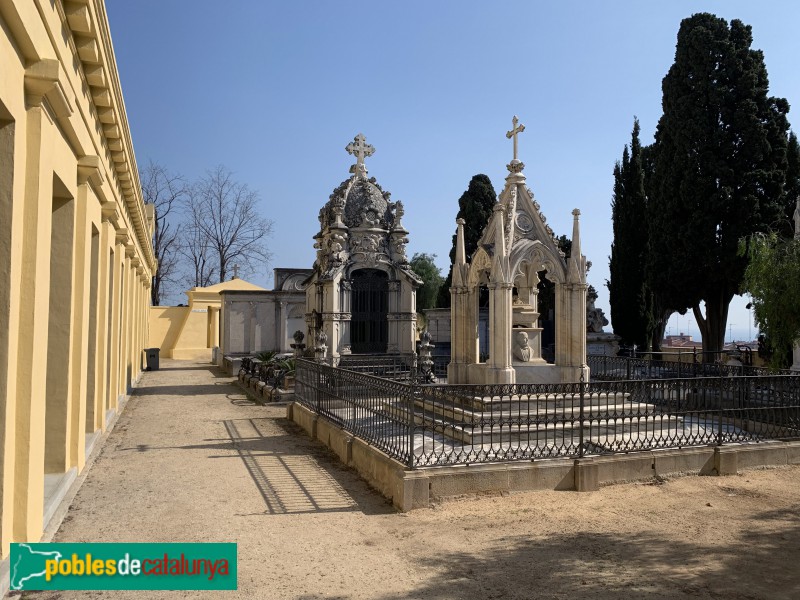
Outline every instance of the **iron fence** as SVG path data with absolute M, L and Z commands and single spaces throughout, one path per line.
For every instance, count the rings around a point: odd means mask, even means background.
M 423 385 L 413 378 L 397 381 L 300 359 L 297 363 L 296 400 L 412 468 L 432 466 L 623 453 L 656 449 L 746 443 L 800 438 L 800 375 L 710 377 L 616 381 L 598 381 L 569 384 L 455 385 Z
M 692 362 L 662 360 L 657 357 L 632 357 L 597 355 L 588 355 L 587 362 L 590 369 L 592 379 L 602 381 L 702 377 L 760 376 L 789 375 L 794 374 L 788 370 L 771 370 L 767 368 L 733 364 Z
M 389 456 L 410 465 L 413 430 L 409 425 L 408 413 L 413 412 L 414 397 L 410 386 L 405 383 L 361 372 L 331 366 L 298 358 L 296 369 L 295 394 L 297 400 L 315 412 L 326 417 L 344 429 L 376 447 Z

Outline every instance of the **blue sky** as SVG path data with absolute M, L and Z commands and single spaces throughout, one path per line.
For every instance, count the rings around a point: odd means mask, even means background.
M 318 230 L 317 213 L 354 162 L 343 148 L 360 131 L 377 150 L 367 163 L 370 174 L 406 206 L 405 225 L 410 231 L 409 252 L 432 252 L 446 275 L 458 199 L 475 173 L 486 173 L 500 192 L 513 148 L 505 136 L 515 113 L 526 126 L 519 143 L 528 183 L 555 233 L 571 235 L 571 209 L 581 208 L 583 253 L 594 263 L 588 278 L 601 295 L 597 304 L 609 314 L 606 283 L 612 234 L 610 205 L 614 165 L 629 141 L 634 115 L 640 119 L 643 143 L 650 142 L 661 111 L 661 81 L 672 62 L 680 19 L 705 11 L 753 25 L 754 47 L 764 50 L 771 92 L 799 106 L 788 118 L 800 128 L 800 79 L 798 75 L 800 2 L 581 1 L 537 2 L 417 1 L 392 2 L 306 2 L 105 0 L 136 156 L 141 168 L 151 159 L 191 179 L 222 163 L 235 172 L 237 179 L 259 192 L 264 213 L 275 222 L 270 247 L 275 257 L 268 270 L 249 279 L 271 287 L 271 267 L 311 267 L 314 257 L 313 236 Z M 736 298 L 729 319 L 735 339 L 755 336 L 744 300 Z M 700 335 L 692 318 L 687 316 L 672 319 L 670 329 Z

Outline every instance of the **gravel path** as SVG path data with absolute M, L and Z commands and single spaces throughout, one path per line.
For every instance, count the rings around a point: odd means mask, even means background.
M 228 376 L 203 363 L 162 360 L 160 372 L 146 372 L 75 498 L 54 541 L 137 542 L 238 542 L 239 563 L 238 592 L 28 592 L 22 597 L 35 599 L 110 598 L 421 599 L 707 598 L 711 599 L 800 598 L 800 467 L 750 471 L 732 477 L 691 477 L 606 487 L 595 493 L 537 492 L 456 499 L 405 514 L 398 513 L 357 476 L 285 418 L 285 406 L 258 406 L 248 401 Z

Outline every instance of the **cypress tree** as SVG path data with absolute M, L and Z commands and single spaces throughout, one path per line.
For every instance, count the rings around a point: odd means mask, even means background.
M 729 304 L 734 294 L 739 293 L 748 258 L 737 252 L 739 240 L 767 229 L 781 217 L 785 207 L 784 190 L 787 161 L 787 100 L 768 96 L 768 79 L 762 51 L 751 49 L 752 29 L 738 20 L 728 22 L 705 12 L 682 20 L 677 39 L 675 61 L 662 82 L 663 112 L 656 132 L 655 161 L 649 212 L 650 248 L 648 254 L 648 267 L 655 294 L 671 306 L 692 309 L 702 335 L 705 352 L 722 350 Z M 700 309 L 705 302 L 705 316 Z
M 488 176 L 481 174 L 476 174 L 470 181 L 467 189 L 459 199 L 459 210 L 456 218 L 463 218 L 466 222 L 464 229 L 466 260 L 470 260 L 477 249 L 479 240 L 486 225 L 491 217 L 494 205 L 497 201 L 496 193 Z M 439 291 L 437 306 L 441 308 L 450 308 L 450 288 L 452 284 L 452 265 L 455 260 L 457 235 L 452 236 L 452 248 L 449 255 L 451 267 L 446 278 Z
M 793 219 L 797 200 L 800 199 L 800 145 L 794 132 L 790 132 L 787 151 L 787 162 L 784 217 L 783 222 L 777 229 L 784 238 L 793 238 L 795 228 L 795 224 Z
M 653 331 L 652 296 L 646 281 L 647 225 L 647 200 L 645 192 L 645 173 L 642 158 L 642 147 L 639 139 L 640 127 L 638 119 L 634 119 L 630 148 L 625 145 L 621 162 L 617 162 L 614 169 L 614 190 L 612 204 L 613 241 L 609 263 L 610 278 L 608 282 L 611 318 L 615 334 L 619 335 L 625 344 L 635 344 L 640 348 L 651 348 Z
M 417 312 L 421 312 L 426 309 L 434 308 L 439 291 L 443 283 L 443 278 L 439 269 L 434 262 L 436 257 L 436 254 L 419 253 L 415 253 L 410 261 L 410 265 L 415 274 L 423 281 L 422 285 L 417 289 L 416 298 Z

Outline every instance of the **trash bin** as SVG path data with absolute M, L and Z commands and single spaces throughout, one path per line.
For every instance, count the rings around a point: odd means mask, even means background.
M 145 348 L 147 371 L 159 370 L 159 356 L 160 348 Z

